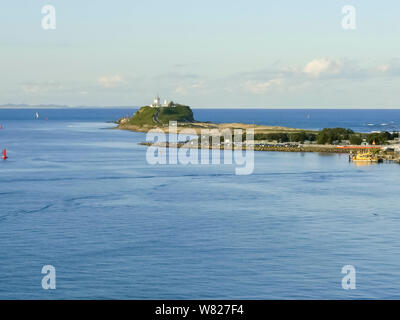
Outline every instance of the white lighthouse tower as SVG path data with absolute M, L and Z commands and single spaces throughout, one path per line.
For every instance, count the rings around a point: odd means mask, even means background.
M 157 95 L 154 100 L 153 105 L 152 103 L 151 107 L 159 107 L 161 106 L 160 102 L 160 98 L 158 94 Z
M 164 102 L 165 103 L 161 104 L 161 100 L 158 94 L 157 95 L 154 99 L 153 104 L 151 104 L 151 107 L 157 108 L 158 107 L 174 107 L 176 106 L 173 101 L 164 100 Z

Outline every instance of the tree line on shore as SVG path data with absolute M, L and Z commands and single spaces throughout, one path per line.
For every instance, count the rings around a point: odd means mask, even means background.
M 362 133 L 357 133 L 350 129 L 338 128 L 325 128 L 318 132 L 312 132 L 302 131 L 286 133 L 285 132 L 277 133 L 256 133 L 254 136 L 254 140 L 276 141 L 281 143 L 290 142 L 296 142 L 303 143 L 306 141 L 315 142 L 318 144 L 336 144 L 345 141 L 349 141 L 350 144 L 355 145 L 361 145 L 364 141 L 370 144 L 374 143 L 378 145 L 386 144 L 388 141 L 399 137 L 399 132 L 389 133 L 391 132 Z

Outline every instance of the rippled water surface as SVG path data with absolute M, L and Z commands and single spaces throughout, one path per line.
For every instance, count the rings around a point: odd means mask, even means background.
M 148 165 L 145 158 L 146 148 L 137 144 L 145 139 L 145 134 L 110 129 L 115 125 L 105 122 L 125 115 L 130 110 L 76 110 L 66 114 L 61 110 L 52 110 L 48 120 L 33 120 L 31 110 L 0 110 L 0 148 L 7 147 L 9 159 L 0 163 L 0 299 L 25 298 L 126 298 L 130 299 L 233 298 L 273 299 L 278 298 L 322 299 L 375 298 L 400 298 L 400 214 L 398 196 L 400 189 L 400 166 L 392 164 L 385 164 L 357 167 L 343 155 L 261 152 L 255 153 L 255 170 L 251 176 L 236 176 L 233 165 L 202 165 L 194 166 L 172 165 L 156 166 Z M 52 264 L 57 270 L 57 290 L 47 292 L 41 288 L 42 265 Z M 349 292 L 341 288 L 342 266 L 354 265 L 357 271 L 357 289 Z

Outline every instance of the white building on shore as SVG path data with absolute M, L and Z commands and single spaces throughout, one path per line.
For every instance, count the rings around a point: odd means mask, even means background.
M 164 103 L 161 104 L 161 100 L 158 94 L 154 99 L 153 104 L 151 104 L 151 107 L 171 107 L 175 106 L 173 102 L 171 101 L 164 100 Z

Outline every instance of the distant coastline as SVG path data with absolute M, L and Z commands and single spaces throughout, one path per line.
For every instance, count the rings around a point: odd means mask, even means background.
M 172 107 L 146 106 L 141 108 L 131 117 L 122 118 L 118 120 L 116 129 L 138 132 L 148 132 L 155 129 L 167 133 L 171 131 L 178 134 L 184 130 L 191 130 L 197 137 L 187 141 L 178 143 L 160 142 L 155 143 L 143 142 L 141 145 L 169 148 L 227 149 L 245 150 L 250 145 L 256 151 L 303 152 L 334 153 L 355 153 L 373 149 L 380 150 L 396 143 L 398 148 L 400 134 L 387 132 L 379 133 L 361 133 L 342 128 L 328 128 L 321 130 L 311 130 L 285 127 L 281 126 L 270 126 L 240 123 L 223 123 L 201 122 L 195 120 L 190 107 L 184 106 L 180 109 Z M 236 143 L 219 136 L 216 141 L 212 141 L 212 132 L 209 136 L 206 143 L 201 139 L 204 131 L 215 131 L 214 138 L 224 130 L 228 130 L 232 133 L 236 130 L 240 130 L 244 133 L 248 129 L 252 129 L 255 135 L 250 142 L 243 133 L 243 143 Z M 168 121 L 176 121 L 176 126 L 172 127 L 168 125 Z M 165 114 L 169 117 L 160 119 L 160 114 Z
M 37 104 L 39 105 L 31 104 L 2 104 L 4 105 L 0 105 L 0 109 L 104 109 L 113 108 L 130 109 L 130 108 L 134 109 L 138 109 L 140 107 L 134 106 L 90 106 L 82 105 L 72 106 L 68 105 L 48 104 Z

